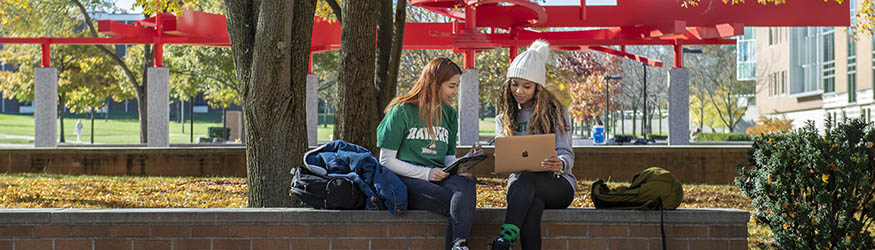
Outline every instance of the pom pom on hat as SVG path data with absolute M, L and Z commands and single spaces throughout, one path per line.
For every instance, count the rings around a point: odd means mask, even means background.
M 549 56 L 549 43 L 543 40 L 537 40 L 531 44 L 527 50 L 517 56 L 509 66 L 506 77 L 510 78 L 515 77 L 525 79 L 539 84 L 544 86 L 546 79 L 545 63 Z

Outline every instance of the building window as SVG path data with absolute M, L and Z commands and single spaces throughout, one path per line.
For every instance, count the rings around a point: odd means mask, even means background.
M 822 53 L 822 73 L 823 91 L 826 93 L 831 93 L 835 91 L 835 57 L 834 34 L 834 28 L 830 27 L 824 27 L 822 37 Z
M 768 30 L 768 45 L 773 45 L 774 43 L 774 34 L 773 27 L 769 27 Z
M 786 71 L 782 71 L 781 74 L 780 82 L 781 86 L 781 94 L 786 94 Z
M 856 74 L 855 72 L 853 73 L 849 73 L 848 76 L 848 102 L 851 103 L 855 103 L 856 101 Z
M 771 73 L 770 76 L 770 82 L 771 82 L 773 87 L 772 90 L 772 95 L 775 96 L 778 94 L 778 86 L 777 77 L 777 73 Z
M 756 80 L 756 58 L 755 49 L 756 47 L 753 27 L 744 27 L 744 36 L 738 36 L 736 42 L 737 40 L 737 70 L 736 77 L 738 81 Z
M 864 122 L 868 122 L 868 109 L 866 108 L 862 108 L 861 111 L 861 117 L 860 117 Z

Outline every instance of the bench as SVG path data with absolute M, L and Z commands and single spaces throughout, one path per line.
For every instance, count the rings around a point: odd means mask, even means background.
M 411 211 L 404 215 L 394 216 L 385 211 L 347 211 L 298 208 L 184 209 L 53 209 L 0 209 L 0 249 L 173 249 L 443 249 L 446 218 L 424 211 Z M 546 210 L 542 218 L 543 249 L 661 249 L 660 211 L 604 210 L 586 208 Z M 665 212 L 664 217 L 668 249 L 747 249 L 749 211 L 734 209 L 679 209 Z M 499 226 L 503 223 L 505 210 L 500 208 L 479 208 L 476 213 L 470 245 L 477 249 L 485 249 L 488 242 L 498 235 Z

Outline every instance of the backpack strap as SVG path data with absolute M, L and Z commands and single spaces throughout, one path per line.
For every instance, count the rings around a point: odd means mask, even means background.
M 661 230 L 662 242 L 663 250 L 667 250 L 665 233 L 664 224 L 664 211 L 661 198 L 657 197 L 655 201 L 660 211 L 660 224 Z

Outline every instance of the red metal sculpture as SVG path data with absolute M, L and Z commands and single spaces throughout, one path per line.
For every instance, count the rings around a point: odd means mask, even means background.
M 475 52 L 484 50 L 502 48 L 510 49 L 512 59 L 516 56 L 518 47 L 527 45 L 536 39 L 547 39 L 555 50 L 575 50 L 590 49 L 628 58 L 655 66 L 661 66 L 661 62 L 625 52 L 625 45 L 673 45 L 675 52 L 674 67 L 682 67 L 682 45 L 717 44 L 732 44 L 736 41 L 730 37 L 742 35 L 744 26 L 849 26 L 849 10 L 847 1 L 840 4 L 821 1 L 792 0 L 780 5 L 762 5 L 754 2 L 731 5 L 717 0 L 702 0 L 699 6 L 684 8 L 675 0 L 618 0 L 616 6 L 587 6 L 584 0 L 577 6 L 542 6 L 526 0 L 409 0 L 412 5 L 422 7 L 453 19 L 451 23 L 408 23 L 405 30 L 404 49 L 451 49 L 465 54 L 465 68 L 473 68 Z M 181 17 L 168 14 L 161 14 L 136 22 L 132 25 L 106 20 L 98 21 L 99 32 L 112 38 L 0 38 L 0 43 L 42 44 L 42 67 L 50 67 L 50 45 L 55 44 L 155 44 L 155 66 L 162 66 L 163 44 L 184 44 L 214 46 L 229 46 L 229 42 L 225 16 L 186 10 Z M 315 18 L 311 52 L 316 52 L 340 48 L 340 24 Z M 539 32 L 533 28 L 588 28 L 603 27 L 587 30 Z M 621 45 L 621 50 L 604 47 L 608 45 Z

